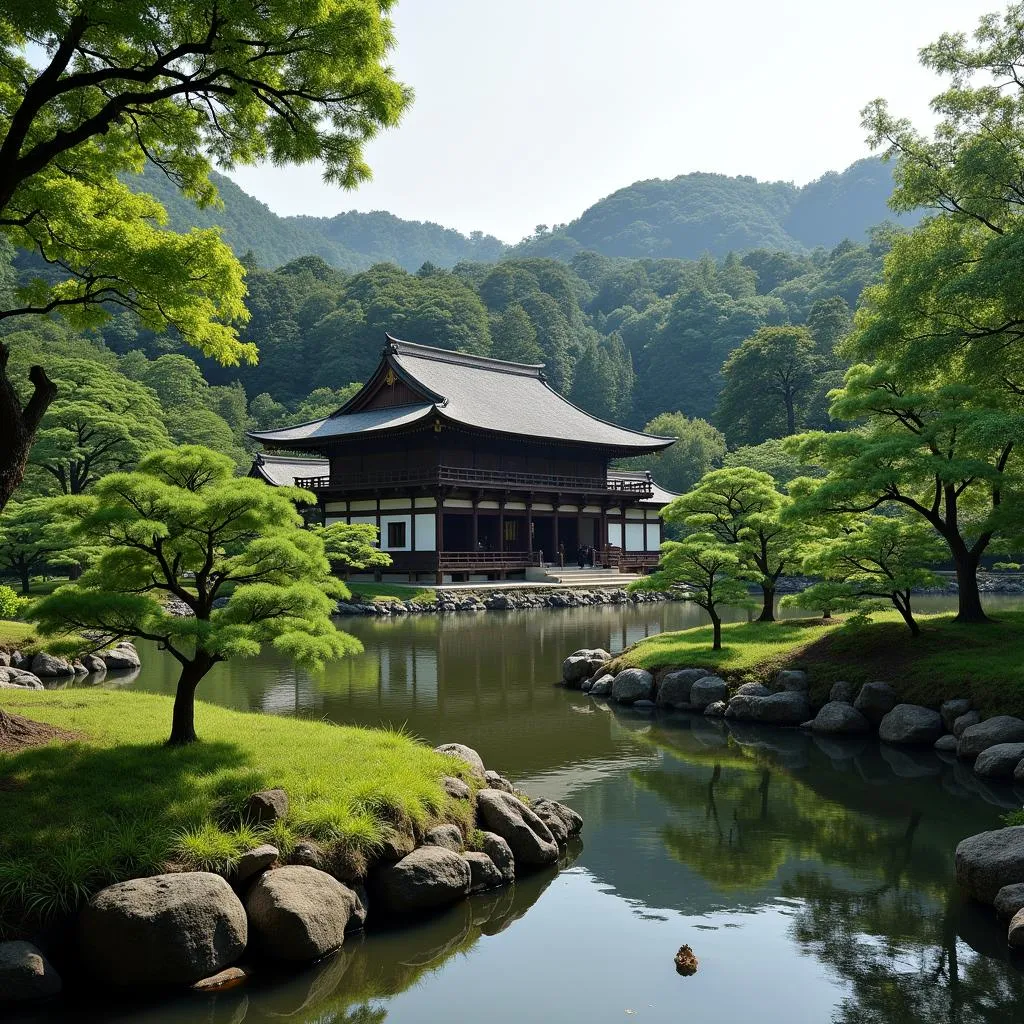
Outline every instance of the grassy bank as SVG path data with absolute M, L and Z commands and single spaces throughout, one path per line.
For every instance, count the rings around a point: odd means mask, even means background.
M 956 624 L 951 614 L 919 616 L 921 635 L 913 639 L 896 613 L 877 614 L 869 624 L 849 625 L 838 619 L 828 624 L 819 619 L 724 625 L 721 651 L 711 651 L 711 626 L 655 635 L 632 646 L 620 656 L 621 665 L 656 669 L 672 666 L 709 667 L 731 681 L 765 681 L 781 668 L 801 668 L 809 673 L 814 698 L 823 699 L 832 684 L 840 679 L 858 683 L 881 679 L 894 684 L 904 701 L 934 706 L 951 697 L 970 697 L 983 713 L 1024 714 L 1024 611 L 1003 611 L 992 623 L 976 626 Z
M 353 596 L 358 596 L 370 601 L 407 601 L 412 600 L 433 603 L 436 598 L 436 594 L 433 590 L 417 587 L 411 584 L 407 586 L 383 583 L 367 582 L 345 582 Z
M 315 840 L 336 856 L 357 860 L 371 853 L 399 821 L 424 829 L 441 820 L 459 820 L 469 812 L 445 796 L 441 783 L 444 774 L 466 774 L 455 761 L 399 733 L 232 711 L 199 702 L 196 727 L 203 742 L 186 748 L 164 748 L 171 712 L 171 698 L 149 694 L 95 690 L 29 692 L 0 690 L 0 709 L 79 734 L 83 738 L 0 755 L 0 800 L 4 812 L 0 836 L 0 927 L 9 926 L 27 910 L 41 916 L 67 910 L 111 881 L 157 872 L 169 864 L 192 868 L 224 870 L 255 843 L 269 840 L 286 853 L 300 840 Z M 287 819 L 262 832 L 240 822 L 239 814 L 249 793 L 274 786 L 287 790 L 291 804 Z
M 0 619 L 0 649 L 12 649 L 19 648 L 23 650 L 34 650 L 36 645 L 35 636 L 35 628 L 33 624 L 16 620 L 8 620 Z

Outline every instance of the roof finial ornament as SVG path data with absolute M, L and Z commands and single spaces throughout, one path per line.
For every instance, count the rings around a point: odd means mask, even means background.
M 386 340 L 385 349 L 385 353 L 394 354 L 398 352 L 398 341 L 396 339 L 386 332 L 385 335 Z

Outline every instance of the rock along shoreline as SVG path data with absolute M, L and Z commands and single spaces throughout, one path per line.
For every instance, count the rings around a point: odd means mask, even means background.
M 660 667 L 653 672 L 638 667 L 613 671 L 613 657 L 601 648 L 575 650 L 563 661 L 561 685 L 587 693 L 591 698 L 641 710 L 687 713 L 713 719 L 805 730 L 822 737 L 875 737 L 887 746 L 934 750 L 940 758 L 961 764 L 982 781 L 1024 784 L 1024 719 L 1002 714 L 983 718 L 967 698 L 946 700 L 937 708 L 900 702 L 895 687 L 881 680 L 858 685 L 836 681 L 825 702 L 812 702 L 807 672 L 790 669 L 779 670 L 770 686 L 752 681 L 732 689 L 725 679 L 704 668 L 677 666 Z M 999 919 L 1009 921 L 1007 937 L 1010 947 L 1024 950 L 1024 826 L 1010 826 L 963 839 L 955 851 L 957 882 L 976 900 L 994 906 Z
M 57 998 L 64 991 L 72 999 L 85 988 L 105 987 L 118 990 L 189 989 L 206 993 L 243 984 L 261 965 L 302 967 L 336 953 L 349 934 L 381 921 L 416 920 L 477 894 L 506 887 L 528 873 L 554 868 L 578 845 L 584 819 L 566 805 L 545 799 L 531 800 L 497 772 L 486 769 L 477 751 L 456 742 L 434 748 L 463 762 L 473 785 L 453 775 L 442 780 L 450 801 L 471 801 L 473 827 L 465 830 L 455 823 L 442 823 L 421 834 L 411 823 L 398 823 L 371 860 L 303 841 L 285 857 L 268 841 L 246 852 L 229 873 L 174 871 L 117 882 L 97 892 L 56 931 L 51 924 L 33 933 L 0 943 L 0 1006 Z M 288 794 L 279 789 L 251 794 L 242 816 L 256 828 L 266 829 L 289 814 Z

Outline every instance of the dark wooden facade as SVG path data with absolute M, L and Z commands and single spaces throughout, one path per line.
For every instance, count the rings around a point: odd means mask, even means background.
M 466 356 L 389 339 L 379 367 L 358 395 L 337 413 L 313 424 L 253 435 L 269 448 L 317 453 L 320 472 L 295 475 L 297 484 L 315 492 L 325 521 L 368 522 L 378 527 L 381 547 L 392 556 L 391 573 L 410 579 L 448 580 L 521 576 L 543 565 L 574 564 L 580 548 L 595 549 L 594 562 L 624 569 L 644 569 L 656 564 L 661 540 L 660 509 L 670 497 L 646 475 L 609 472 L 612 458 L 666 447 L 671 440 L 651 437 L 598 421 L 565 402 L 545 385 L 539 368 Z

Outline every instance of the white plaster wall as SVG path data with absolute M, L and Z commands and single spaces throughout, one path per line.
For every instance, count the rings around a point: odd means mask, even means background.
M 417 514 L 415 518 L 416 536 L 416 551 L 436 551 L 436 519 L 433 513 Z

